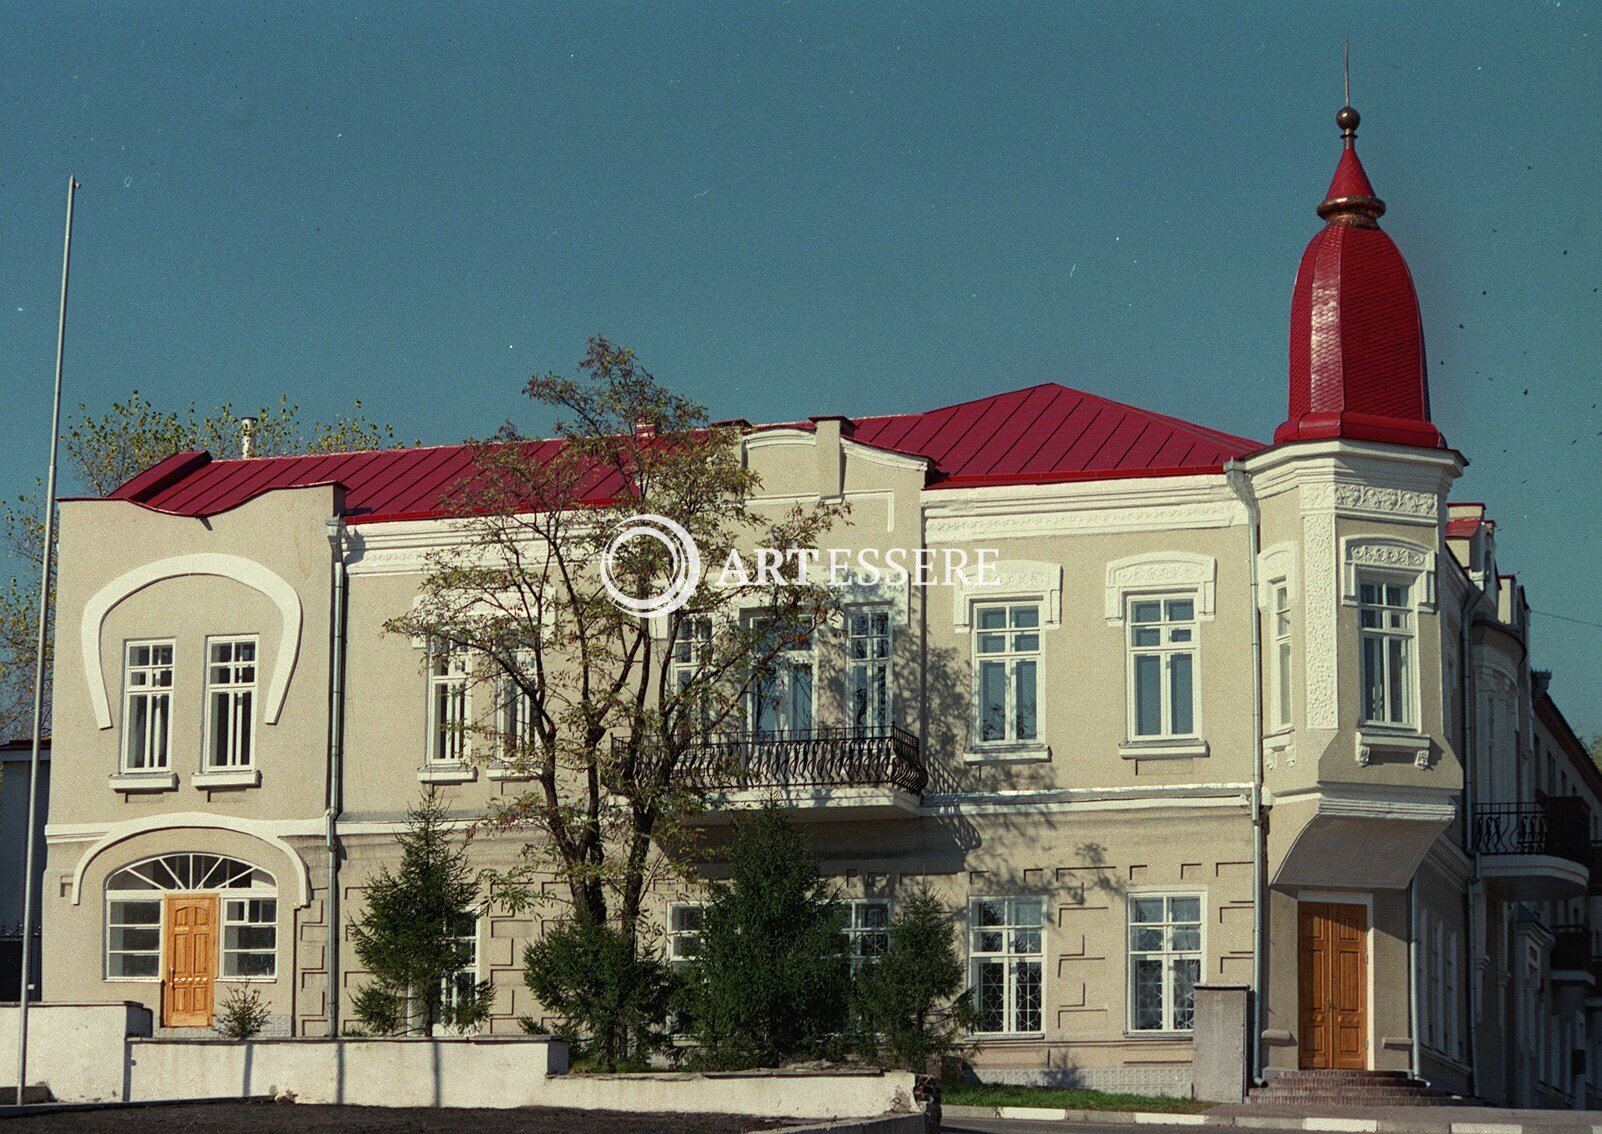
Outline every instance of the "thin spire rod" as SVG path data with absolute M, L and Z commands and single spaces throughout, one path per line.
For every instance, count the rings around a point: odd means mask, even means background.
M 1345 97 L 1343 106 L 1351 106 L 1350 89 L 1349 38 L 1344 41 L 1344 65 Z
M 50 589 L 53 563 L 57 465 L 66 313 L 75 190 L 80 186 L 69 174 L 55 370 L 50 449 L 47 478 L 34 692 L 33 721 L 27 815 L 18 1034 L 18 1056 L 15 1104 L 20 1107 L 25 1104 L 29 999 L 32 973 L 33 909 L 35 898 L 35 847 L 38 818 L 37 811 L 40 772 L 46 649 L 50 609 Z

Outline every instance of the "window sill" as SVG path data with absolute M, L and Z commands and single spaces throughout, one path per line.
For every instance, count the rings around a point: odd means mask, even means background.
M 418 771 L 417 778 L 421 783 L 440 784 L 449 784 L 471 782 L 477 779 L 478 769 L 475 765 L 455 764 L 424 767 Z
M 1046 1034 L 1042 1031 L 1035 1032 L 999 1032 L 993 1033 L 969 1032 L 970 1039 L 977 1043 L 981 1043 L 1001 1040 L 1006 1041 L 1023 1041 L 1027 1042 L 1044 1040 Z
M 486 770 L 486 779 L 491 781 L 508 782 L 524 782 L 534 780 L 534 776 L 532 772 L 521 771 L 505 765 L 493 765 Z
M 191 776 L 191 783 L 196 787 L 205 790 L 220 788 L 249 788 L 259 786 L 261 781 L 260 769 L 253 768 L 231 768 L 202 771 Z
M 1001 762 L 1049 762 L 1051 758 L 1051 746 L 1035 742 L 988 744 L 969 748 L 963 752 L 964 763 L 971 764 Z
M 175 772 L 165 771 L 155 772 L 124 772 L 116 773 L 107 778 L 113 791 L 128 793 L 157 792 L 176 790 L 178 786 L 178 777 Z
M 1185 1041 L 1194 1041 L 1194 1030 L 1126 1029 L 1124 1033 L 1125 1037 L 1131 1039 L 1147 1039 Z
M 1415 767 L 1422 770 L 1428 768 L 1432 742 L 1430 737 L 1410 728 L 1387 728 L 1383 726 L 1359 725 L 1356 734 L 1356 760 L 1359 766 L 1369 766 L 1376 752 L 1398 752 L 1412 755 Z
M 1204 757 L 1209 756 L 1209 744 L 1202 738 L 1180 738 L 1168 739 L 1150 738 L 1124 742 L 1119 745 L 1120 755 L 1125 759 L 1170 759 Z

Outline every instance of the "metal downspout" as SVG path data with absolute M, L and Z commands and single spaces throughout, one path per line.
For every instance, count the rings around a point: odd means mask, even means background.
M 1411 1044 L 1411 1074 L 1421 1080 L 1421 1058 L 1422 1048 L 1420 1036 L 1421 1012 L 1420 996 L 1417 876 L 1416 871 L 1408 886 L 1408 900 L 1409 930 L 1408 943 L 1410 996 L 1409 1001 Z
M 1470 1094 L 1478 1098 L 1478 1078 L 1476 1025 L 1479 1018 L 1479 973 L 1475 958 L 1478 951 L 1475 932 L 1476 895 L 1482 885 L 1480 852 L 1473 834 L 1476 756 L 1474 749 L 1475 721 L 1477 710 L 1472 651 L 1472 609 L 1481 591 L 1470 581 L 1465 595 L 1461 616 L 1462 713 L 1461 718 L 1462 762 L 1464 773 L 1464 810 L 1462 819 L 1464 847 L 1471 860 L 1471 875 L 1464 889 L 1465 917 L 1465 942 L 1469 951 L 1465 968 L 1468 1000 L 1468 1015 L 1464 1029 Z M 1482 919 L 1488 933 L 1488 914 L 1481 899 Z
M 327 1036 L 336 1039 L 340 1033 L 340 954 L 341 934 L 338 868 L 340 850 L 337 833 L 337 824 L 342 806 L 342 780 L 345 652 L 346 572 L 343 518 L 336 516 L 327 519 L 327 533 L 332 555 L 332 591 L 330 621 L 330 666 L 328 754 L 328 788 L 326 818 L 327 882 L 325 901 L 325 922 L 327 934 L 325 961 L 328 983 L 326 996 Z
M 1250 804 L 1254 843 L 1253 868 L 1253 964 L 1250 1052 L 1250 1076 L 1253 1083 L 1262 1082 L 1262 1039 L 1267 956 L 1265 902 L 1266 860 L 1266 828 L 1264 808 L 1262 637 L 1259 592 L 1258 559 L 1260 547 L 1260 510 L 1250 486 L 1250 475 L 1238 460 L 1230 460 L 1224 467 L 1227 483 L 1246 508 L 1248 515 L 1250 600 L 1252 639 L 1253 778 Z

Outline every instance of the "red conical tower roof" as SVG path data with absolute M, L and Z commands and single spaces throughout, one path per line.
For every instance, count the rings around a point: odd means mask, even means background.
M 1375 195 L 1354 148 L 1359 114 L 1348 106 L 1337 114 L 1345 145 L 1326 199 L 1317 209 L 1327 226 L 1314 237 L 1303 254 L 1294 286 L 1290 326 L 1288 418 L 1275 432 L 1275 443 L 1313 439 L 1343 438 L 1442 448 L 1445 441 L 1430 420 L 1421 319 L 1411 277 L 1400 251 L 1377 224 L 1386 207 Z

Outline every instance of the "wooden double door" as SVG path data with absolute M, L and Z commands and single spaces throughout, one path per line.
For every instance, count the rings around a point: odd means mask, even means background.
M 218 931 L 219 897 L 212 895 L 170 895 L 166 896 L 163 922 L 165 937 L 163 954 L 166 967 L 163 985 L 163 1025 L 169 1027 L 210 1027 L 213 1021 L 215 980 L 219 951 Z
M 1322 902 L 1299 903 L 1299 1066 L 1305 1069 L 1365 1069 L 1369 1066 L 1368 943 L 1367 908 L 1362 905 Z

